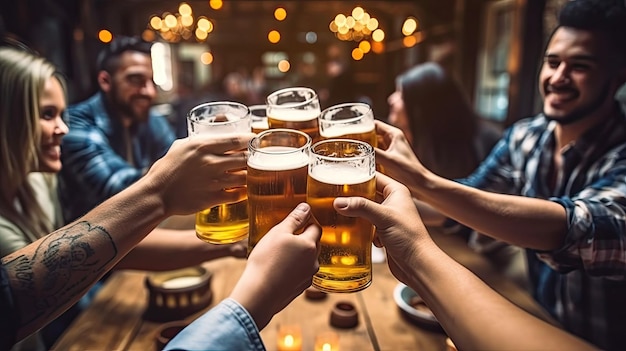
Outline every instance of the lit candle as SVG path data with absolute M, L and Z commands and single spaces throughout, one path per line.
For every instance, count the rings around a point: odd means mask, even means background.
M 302 336 L 300 326 L 296 325 L 284 325 L 279 327 L 277 335 L 277 351 L 301 351 L 302 347 Z
M 317 335 L 316 337 L 314 349 L 316 351 L 339 351 L 339 335 L 331 331 L 330 331 Z

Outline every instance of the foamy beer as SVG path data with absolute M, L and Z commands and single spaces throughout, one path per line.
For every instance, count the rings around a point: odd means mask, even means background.
M 312 145 L 307 184 L 307 202 L 311 205 L 313 215 L 322 227 L 321 250 L 319 258 L 320 268 L 313 278 L 313 285 L 324 292 L 354 292 L 370 286 L 372 277 L 371 250 L 374 226 L 366 219 L 339 215 L 333 207 L 334 198 L 358 196 L 374 200 L 376 188 L 375 179 L 375 163 L 374 148 L 369 144 L 361 141 L 344 139 L 328 139 Z
M 267 119 L 267 109 L 266 105 L 253 105 L 248 107 L 250 111 L 251 117 L 252 132 L 257 134 L 265 130 L 269 129 L 269 125 Z
M 378 146 L 373 113 L 369 105 L 362 103 L 345 103 L 332 106 L 322 111 L 318 121 L 319 123 L 320 134 L 323 139 L 340 138 L 358 140 L 368 143 L 374 147 Z
M 306 133 L 311 137 L 313 142 L 319 141 L 319 129 L 317 120 L 320 114 L 320 105 L 318 97 L 313 89 L 301 87 L 293 87 L 279 90 L 271 94 L 267 97 L 267 110 L 269 129 L 284 128 L 293 129 L 302 131 Z
M 309 159 L 309 150 L 311 143 L 311 139 L 306 133 L 288 129 L 271 129 L 261 133 L 250 141 L 247 165 L 247 183 L 249 218 L 249 230 L 248 253 L 252 250 L 262 237 L 274 226 L 279 223 L 300 203 L 306 201 L 306 188 Z
M 368 143 L 374 147 L 378 146 L 373 113 L 371 107 L 364 103 L 345 103 L 329 107 L 322 112 L 318 121 L 322 139 L 338 138 L 358 140 Z M 377 165 L 376 169 L 384 174 L 383 165 Z
M 250 132 L 251 126 L 249 110 L 245 105 L 234 102 L 211 102 L 196 106 L 187 115 L 188 129 L 190 137 L 200 134 L 206 134 L 219 136 L 230 135 L 237 135 Z M 197 236 L 204 241 L 215 244 L 227 244 L 244 239 L 248 233 L 248 223 L 247 200 L 243 200 L 235 203 L 223 204 L 196 213 L 196 222 L 195 227 Z

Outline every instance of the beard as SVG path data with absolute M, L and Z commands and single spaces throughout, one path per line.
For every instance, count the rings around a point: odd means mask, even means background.
M 130 97 L 129 101 L 124 101 L 119 95 L 119 93 L 115 85 L 112 85 L 110 90 L 111 100 L 111 106 L 113 111 L 117 111 L 126 116 L 131 117 L 133 121 L 138 122 L 144 122 L 148 120 L 149 108 L 147 108 L 144 110 L 138 110 L 134 108 L 132 104 L 134 100 L 143 99 L 151 99 L 138 95 L 134 95 Z
M 561 125 L 570 125 L 581 120 L 582 120 L 591 115 L 603 105 L 604 105 L 606 99 L 609 94 L 610 88 L 610 82 L 606 82 L 597 96 L 598 97 L 585 105 L 580 106 L 569 113 L 563 116 L 559 116 L 551 115 L 547 114 L 544 109 L 543 113 L 546 118 L 551 121 L 555 121 Z M 544 91 L 547 91 L 547 87 L 548 86 L 544 87 Z

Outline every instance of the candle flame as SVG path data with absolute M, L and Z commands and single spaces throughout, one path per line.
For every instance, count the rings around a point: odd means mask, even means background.
M 324 343 L 322 347 L 322 351 L 332 351 L 332 348 L 330 343 Z
M 284 342 L 285 346 L 290 347 L 294 345 L 294 337 L 291 335 L 289 334 L 285 336 Z

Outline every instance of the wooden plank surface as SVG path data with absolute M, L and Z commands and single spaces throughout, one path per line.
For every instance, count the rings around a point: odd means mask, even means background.
M 299 296 L 286 308 L 275 316 L 261 334 L 268 351 L 275 351 L 277 328 L 282 324 L 300 324 L 303 335 L 303 351 L 313 351 L 315 335 L 331 330 L 338 333 L 341 351 L 352 350 L 428 350 L 445 351 L 445 334 L 433 331 L 411 323 L 402 316 L 393 299 L 393 290 L 398 282 L 389 271 L 386 263 L 374 264 L 373 282 L 371 286 L 360 292 L 352 294 L 329 294 L 325 300 L 313 301 L 306 299 L 304 295 Z M 142 351 L 155 349 L 155 331 L 162 323 L 144 321 L 142 316 L 148 302 L 148 292 L 144 285 L 146 272 L 132 271 L 118 271 L 113 274 L 95 299 L 91 307 L 82 313 L 56 344 L 53 350 L 119 350 Z M 506 297 L 528 311 L 546 320 L 552 321 L 525 291 L 498 273 L 485 258 L 471 251 L 459 237 L 441 235 L 433 231 L 433 238 L 447 252 L 459 262 L 478 274 L 483 280 Z M 229 295 L 244 269 L 246 261 L 242 259 L 224 258 L 209 262 L 204 265 L 213 274 L 211 287 L 213 298 L 210 308 Z M 336 329 L 329 324 L 331 308 L 339 301 L 348 301 L 355 305 L 359 313 L 359 325 L 351 329 Z M 185 319 L 191 321 L 205 311 L 201 311 Z

